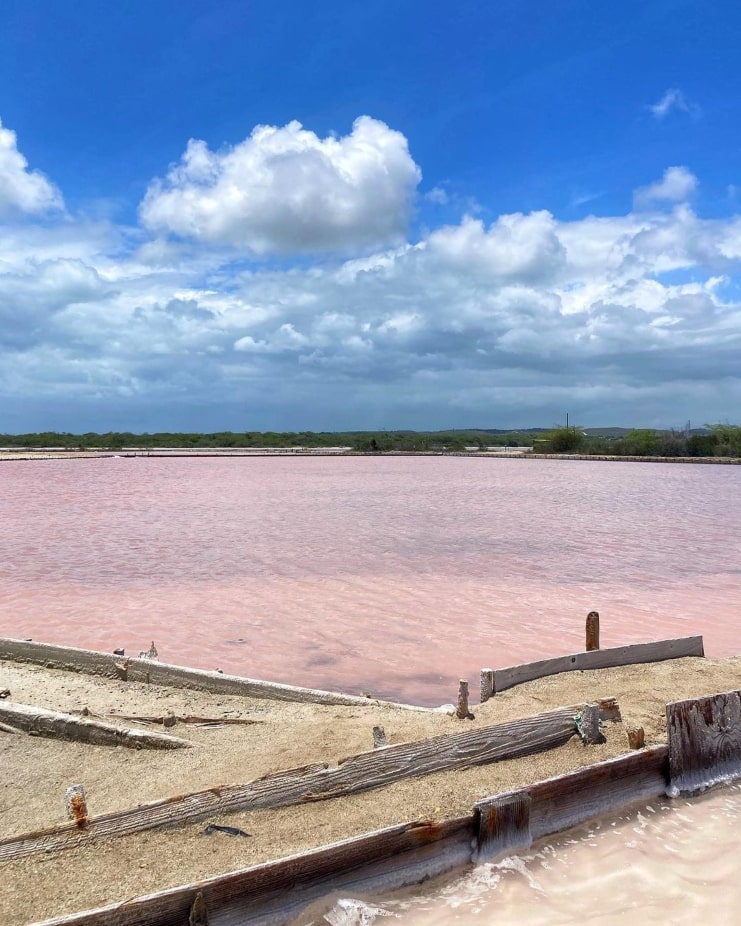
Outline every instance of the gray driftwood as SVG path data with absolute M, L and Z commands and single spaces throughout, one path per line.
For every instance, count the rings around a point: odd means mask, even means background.
M 243 785 L 221 786 L 92 818 L 84 831 L 64 825 L 0 840 L 0 860 L 27 856 L 37 852 L 72 848 L 90 840 L 100 840 L 167 825 L 181 824 L 233 812 L 277 807 L 332 798 L 380 787 L 403 778 L 421 776 L 447 770 L 464 768 L 532 754 L 562 745 L 576 733 L 575 707 L 567 707 L 507 723 L 439 736 L 422 741 L 394 745 L 353 756 L 333 767 L 320 764 L 273 773 Z
M 9 638 L 0 638 L 0 658 L 41 665 L 52 668 L 103 676 L 124 681 L 134 681 L 169 687 L 199 690 L 228 695 L 239 695 L 253 698 L 352 706 L 367 706 L 392 704 L 397 708 L 428 712 L 436 709 L 400 704 L 358 696 L 299 687 L 226 675 L 219 672 L 212 672 L 175 666 L 145 658 L 132 658 L 122 662 L 119 656 L 100 652 Z
M 128 715 L 112 713 L 109 718 L 144 724 L 173 726 L 178 723 L 209 727 L 224 725 L 250 725 L 261 724 L 266 721 L 257 719 L 237 717 L 209 717 L 193 715 L 177 715 L 170 713 L 163 715 Z
M 40 736 L 74 741 L 103 746 L 124 746 L 129 748 L 166 749 L 186 748 L 192 746 L 188 741 L 169 735 L 123 727 L 85 717 L 80 717 L 38 707 L 3 701 L 0 705 L 0 722 L 7 723 L 20 731 Z
M 496 693 L 526 682 L 552 675 L 571 671 L 596 669 L 660 661 L 689 656 L 704 657 L 703 637 L 699 636 L 688 637 L 584 652 L 497 670 L 485 669 L 481 672 L 482 702 Z
M 741 691 L 731 691 L 697 699 L 670 703 L 666 707 L 670 771 L 670 795 L 676 796 L 682 793 L 697 793 L 721 781 L 728 781 L 741 777 Z

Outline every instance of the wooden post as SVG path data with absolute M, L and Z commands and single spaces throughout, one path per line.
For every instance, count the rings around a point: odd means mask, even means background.
M 491 698 L 495 694 L 494 675 L 494 670 L 486 668 L 481 670 L 480 677 L 480 703 L 483 703 Z
M 198 891 L 195 897 L 189 913 L 188 926 L 209 926 L 209 919 L 206 904 L 201 891 Z
M 632 727 L 627 730 L 628 741 L 631 749 L 642 749 L 645 745 L 645 733 L 643 727 Z
M 590 651 L 599 650 L 600 646 L 599 631 L 599 613 L 596 611 L 592 611 L 587 615 L 586 622 L 586 651 Z
M 383 747 L 389 745 L 383 726 L 374 725 L 373 730 L 373 741 L 374 749 Z
M 459 687 L 458 702 L 456 712 L 456 717 L 459 719 L 474 719 L 474 715 L 470 712 L 468 703 L 469 691 L 469 685 L 467 680 L 460 680 Z
M 477 859 L 482 860 L 506 853 L 514 853 L 528 849 L 532 842 L 530 826 L 531 796 L 529 792 L 524 790 L 516 793 L 482 802 L 475 806 Z
M 80 828 L 84 828 L 88 822 L 88 813 L 84 786 L 80 784 L 68 788 L 65 795 L 65 801 L 68 815 L 76 824 Z

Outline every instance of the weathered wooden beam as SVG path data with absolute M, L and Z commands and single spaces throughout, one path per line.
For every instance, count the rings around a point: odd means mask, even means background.
M 717 783 L 741 778 L 741 691 L 731 691 L 701 698 L 669 703 L 666 708 L 669 754 L 670 783 L 669 792 L 671 796 L 697 793 Z
M 0 721 L 11 725 L 18 730 L 38 736 L 74 741 L 103 746 L 124 746 L 129 748 L 166 749 L 189 748 L 192 743 L 170 735 L 127 728 L 95 720 L 89 717 L 81 717 L 33 706 L 4 701 L 0 703 Z
M 23 857 L 39 852 L 73 848 L 88 841 L 111 838 L 161 826 L 170 826 L 237 811 L 272 808 L 328 799 L 377 788 L 401 779 L 486 764 L 536 753 L 562 745 L 576 733 L 575 708 L 567 707 L 506 723 L 442 735 L 421 741 L 394 745 L 350 757 L 332 768 L 323 764 L 287 770 L 264 776 L 247 784 L 221 786 L 92 818 L 83 832 L 67 824 L 0 840 L 0 860 Z
M 520 684 L 540 678 L 571 671 L 596 669 L 661 661 L 684 657 L 704 657 L 703 636 L 694 636 L 683 638 L 638 644 L 579 653 L 507 668 L 494 670 L 491 686 L 493 693 L 500 692 Z
M 350 695 L 251 679 L 171 665 L 149 659 L 130 658 L 123 664 L 116 655 L 70 647 L 0 637 L 0 658 L 45 666 L 51 668 L 103 676 L 124 681 L 134 681 L 163 686 L 206 691 L 215 693 L 264 699 L 352 706 L 392 705 L 401 709 L 428 712 L 441 710 Z
M 260 865 L 89 911 L 48 920 L 43 926 L 185 926 L 199 892 L 213 922 L 235 926 L 249 923 L 262 925 L 292 922 L 312 901 L 339 890 L 360 890 L 389 889 L 418 883 L 467 863 L 471 857 L 472 824 L 473 816 L 469 815 L 442 821 L 416 821 L 389 827 Z

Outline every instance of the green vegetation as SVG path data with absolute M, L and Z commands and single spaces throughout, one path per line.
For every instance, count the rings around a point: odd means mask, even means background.
M 585 437 L 585 433 L 580 428 L 568 427 L 555 427 L 545 435 L 545 443 L 541 452 L 556 453 L 579 453 Z
M 393 431 L 311 432 L 240 432 L 135 434 L 130 432 L 85 433 L 79 434 L 52 432 L 32 433 L 16 435 L 0 434 L 0 446 L 31 449 L 39 448 L 90 449 L 120 450 L 126 448 L 156 449 L 161 448 L 204 449 L 229 448 L 282 448 L 301 447 L 314 448 L 346 446 L 360 452 L 377 453 L 397 451 L 455 452 L 470 447 L 483 449 L 490 445 L 531 446 L 534 432 L 539 433 L 540 428 L 533 431 L 519 432 L 473 430 L 457 430 L 437 432 Z
M 283 432 L 146 433 L 116 432 L 78 434 L 47 432 L 0 436 L 0 447 L 27 449 L 45 448 L 123 450 L 128 448 L 155 449 L 163 448 L 194 449 L 324 448 L 342 446 L 364 453 L 413 452 L 445 453 L 464 451 L 468 448 L 482 451 L 490 446 L 533 447 L 539 453 L 573 453 L 597 455 L 679 457 L 741 457 L 741 426 L 721 423 L 690 431 L 636 429 L 560 427 L 516 431 L 488 430 L 411 431 Z

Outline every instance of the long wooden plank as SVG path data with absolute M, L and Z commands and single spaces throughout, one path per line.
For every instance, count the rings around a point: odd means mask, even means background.
M 522 847 L 528 839 L 552 834 L 606 812 L 613 812 L 633 802 L 663 795 L 666 784 L 667 747 L 661 746 L 622 756 L 480 802 L 470 815 L 442 821 L 427 821 L 391 827 L 293 856 L 94 910 L 49 920 L 45 926 L 185 926 L 195 896 L 202 894 L 212 926 L 275 926 L 288 923 L 312 902 L 315 921 L 326 908 L 316 901 L 331 892 L 335 898 L 338 891 L 371 893 L 417 883 L 469 863 L 486 837 L 482 830 L 482 809 L 493 802 L 516 810 L 508 814 L 505 826 Z M 517 827 L 530 827 L 524 841 Z M 505 840 L 500 851 L 512 851 Z
M 28 856 L 35 853 L 73 848 L 91 841 L 125 835 L 147 829 L 196 821 L 205 817 L 247 810 L 271 808 L 332 798 L 379 787 L 406 777 L 416 777 L 446 770 L 464 768 L 532 754 L 564 744 L 574 735 L 577 727 L 574 708 L 568 707 L 507 723 L 438 736 L 424 741 L 394 745 L 351 757 L 336 766 L 317 765 L 283 771 L 257 779 L 245 785 L 222 786 L 92 818 L 83 830 L 68 824 L 0 840 L 0 861 Z
M 40 665 L 52 668 L 171 687 L 199 690 L 228 695 L 238 695 L 255 698 L 345 706 L 379 706 L 389 705 L 402 709 L 427 712 L 442 710 L 357 696 L 252 679 L 172 665 L 151 659 L 121 657 L 108 653 L 10 638 L 0 638 L 0 660 L 6 659 Z
M 128 748 L 167 749 L 189 748 L 192 744 L 186 740 L 166 734 L 132 729 L 85 717 L 81 717 L 33 706 L 6 701 L 0 701 L 0 720 L 24 732 L 40 736 L 104 746 L 123 746 Z
M 697 793 L 720 782 L 741 778 L 741 691 L 731 691 L 701 698 L 670 703 L 666 706 L 670 775 L 670 795 Z
M 578 670 L 589 670 L 661 661 L 684 657 L 704 657 L 703 636 L 687 637 L 584 652 L 496 670 L 483 669 L 481 673 L 481 700 L 483 701 L 497 693 L 523 683 L 547 676 Z

